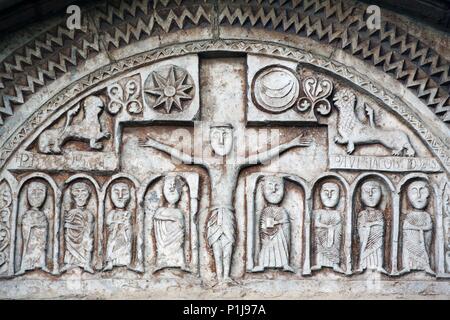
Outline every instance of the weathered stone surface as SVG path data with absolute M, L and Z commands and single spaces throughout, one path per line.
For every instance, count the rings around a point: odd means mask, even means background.
M 440 47 L 437 53 L 418 34 L 407 34 L 405 18 L 383 22 L 381 31 L 367 31 L 363 4 L 351 1 L 295 1 L 271 5 L 248 1 L 219 1 L 218 7 L 203 1 L 134 1 L 111 4 L 101 1 L 85 10 L 82 30 L 69 31 L 61 20 L 24 39 L 23 48 L 10 52 L 6 39 L 0 62 L 0 298 L 366 298 L 448 298 L 450 294 L 450 147 L 448 80 L 450 48 Z M 449 36 L 435 32 L 435 40 Z M 48 51 L 59 57 L 55 63 Z

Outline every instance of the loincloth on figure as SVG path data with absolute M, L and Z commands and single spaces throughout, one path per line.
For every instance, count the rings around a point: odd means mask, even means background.
M 220 240 L 223 246 L 235 243 L 235 237 L 236 225 L 235 220 L 234 209 L 230 207 L 215 207 L 211 209 L 211 214 L 208 220 L 207 225 L 207 234 L 208 244 L 212 247 L 214 243 Z

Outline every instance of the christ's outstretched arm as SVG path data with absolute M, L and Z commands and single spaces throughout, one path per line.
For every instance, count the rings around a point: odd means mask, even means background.
M 243 166 L 254 165 L 260 164 L 268 161 L 288 150 L 295 147 L 306 147 L 311 146 L 312 140 L 307 138 L 303 138 L 303 135 L 300 135 L 289 142 L 278 146 L 267 151 L 250 156 L 244 159 Z
M 197 163 L 195 158 L 190 155 L 187 154 L 182 152 L 177 149 L 161 143 L 149 137 L 148 137 L 146 141 L 140 141 L 140 146 L 145 147 L 151 147 L 166 153 L 170 155 L 180 161 L 181 161 L 186 164 L 195 164 Z

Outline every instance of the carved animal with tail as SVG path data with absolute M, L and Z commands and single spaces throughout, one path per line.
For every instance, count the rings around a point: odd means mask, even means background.
M 73 124 L 72 123 L 73 118 L 78 114 L 81 108 L 80 103 L 67 112 L 65 126 L 61 128 L 51 129 L 46 130 L 39 136 L 38 145 L 39 151 L 46 154 L 61 154 L 63 144 L 71 140 L 76 140 L 89 143 L 89 147 L 94 150 L 100 150 L 104 147 L 100 140 L 111 138 L 111 133 L 103 131 L 99 118 L 103 110 L 105 105 L 102 99 L 96 96 L 88 96 L 83 102 L 84 117 L 79 123 Z
M 354 93 L 347 89 L 342 89 L 336 93 L 333 99 L 336 107 L 339 113 L 337 121 L 337 135 L 333 140 L 338 144 L 347 144 L 347 153 L 350 154 L 355 150 L 355 145 L 370 144 L 380 144 L 391 150 L 393 156 L 401 156 L 405 155 L 411 157 L 415 156 L 416 153 L 410 142 L 409 136 L 403 131 L 396 129 L 386 129 L 377 127 L 374 121 L 374 111 L 366 102 L 364 106 L 369 118 L 369 124 L 366 124 L 359 120 L 355 112 L 356 102 L 356 97 Z

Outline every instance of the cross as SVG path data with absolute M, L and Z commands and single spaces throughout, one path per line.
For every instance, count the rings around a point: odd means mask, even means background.
M 233 281 L 230 276 L 231 259 L 236 236 L 235 213 L 233 199 L 240 172 L 245 168 L 261 164 L 266 162 L 293 148 L 310 146 L 311 140 L 299 136 L 286 143 L 281 144 L 269 150 L 244 157 L 237 157 L 234 150 L 234 133 L 235 127 L 242 126 L 242 114 L 245 109 L 245 100 L 246 94 L 241 83 L 245 77 L 245 70 L 244 65 L 240 59 L 231 60 L 224 61 L 219 60 L 215 63 L 211 61 L 209 66 L 206 70 L 212 75 L 223 74 L 224 77 L 209 76 L 210 81 L 201 90 L 213 93 L 209 98 L 203 99 L 203 108 L 213 108 L 212 112 L 201 112 L 207 115 L 201 119 L 212 123 L 209 129 L 209 143 L 214 153 L 213 158 L 188 154 L 166 144 L 151 137 L 141 141 L 140 146 L 145 147 L 150 147 L 163 152 L 186 164 L 200 166 L 207 170 L 211 183 L 211 203 L 209 208 L 210 214 L 207 220 L 207 237 L 208 243 L 213 249 L 217 278 L 220 283 L 227 283 Z M 225 160 L 225 158 L 234 159 L 230 162 Z

